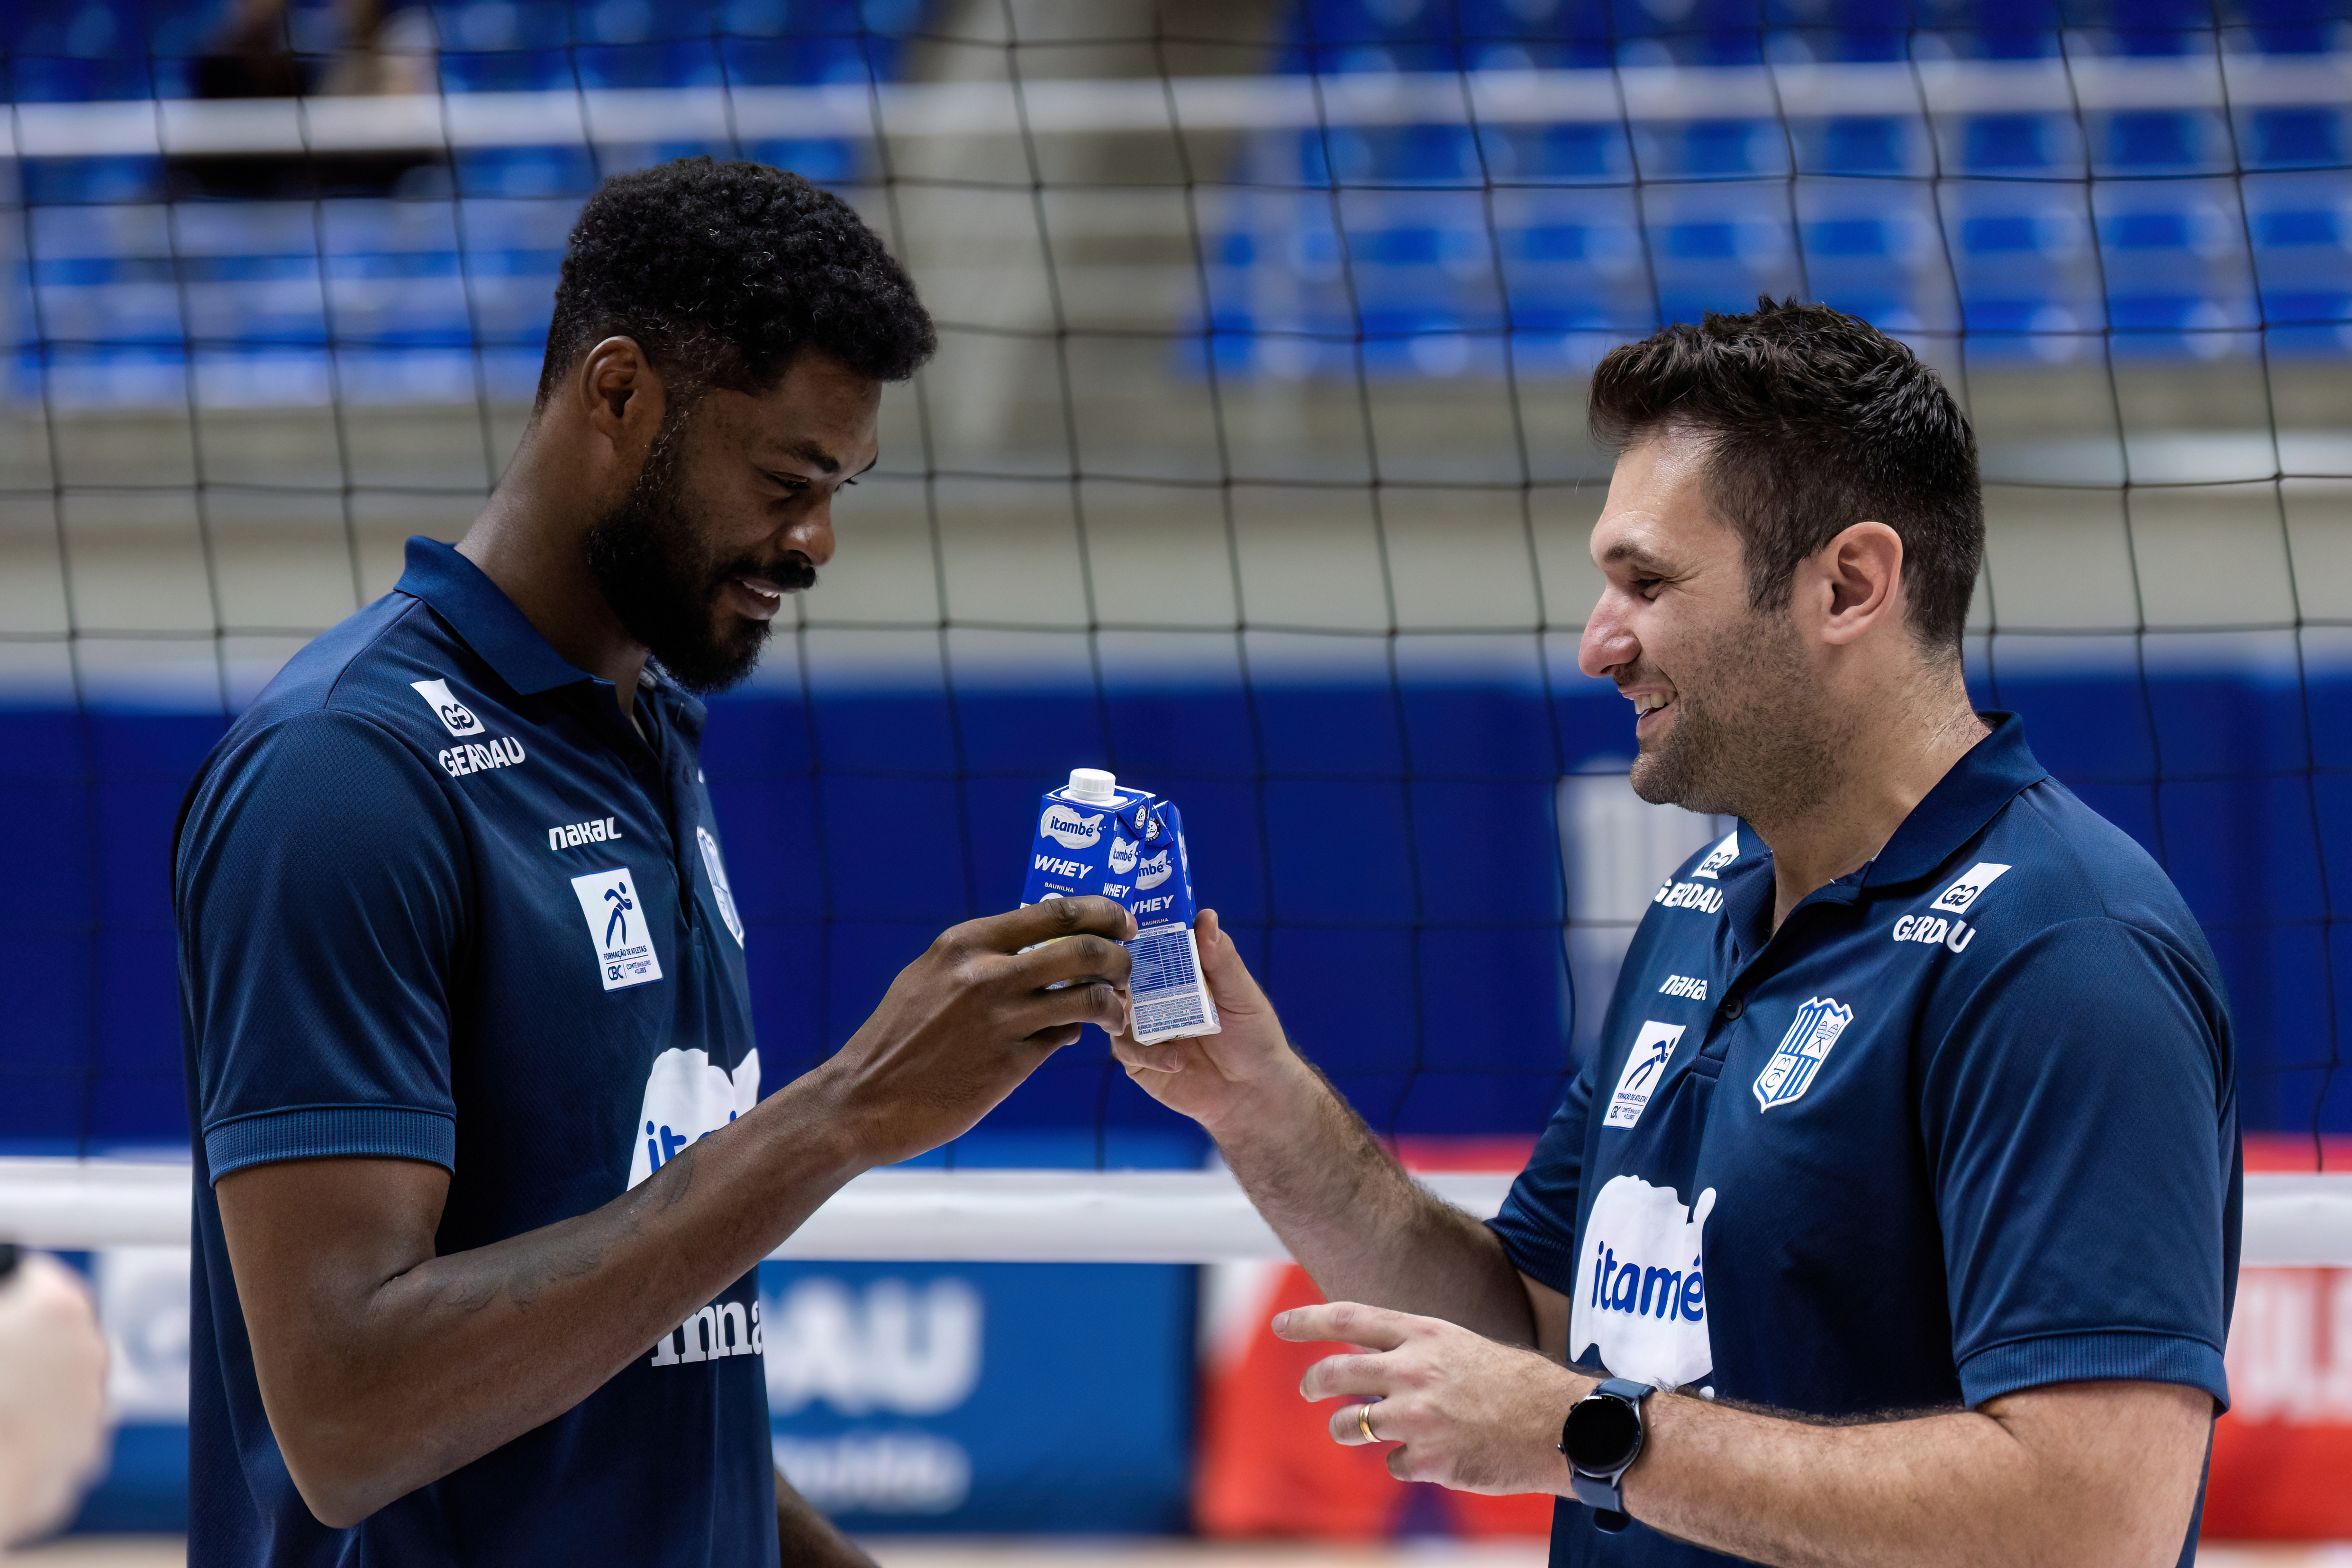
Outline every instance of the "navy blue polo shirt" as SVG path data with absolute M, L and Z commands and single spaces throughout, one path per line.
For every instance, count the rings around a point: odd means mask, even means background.
M 451 1173 L 437 1251 L 473 1249 L 596 1209 L 759 1099 L 742 936 L 698 760 L 703 707 L 658 676 L 640 684 L 633 727 L 610 684 L 567 664 L 486 575 L 448 546 L 415 539 L 398 588 L 299 652 L 212 753 L 186 798 L 173 858 L 180 969 L 196 1170 L 191 1375 L 191 1563 L 202 1568 L 345 1564 L 774 1564 L 778 1551 L 757 1292 L 748 1273 L 572 1410 L 341 1531 L 320 1525 L 297 1495 L 268 1427 L 212 1184 L 250 1165 L 328 1156 L 398 1157 L 437 1164 Z
M 2150 857 L 2039 767 L 2013 715 L 1939 780 L 1869 865 L 1808 895 L 1774 933 L 1771 853 L 1744 823 L 1661 885 L 1631 943 L 1595 1057 L 1580 1073 L 1493 1226 L 1519 1270 L 1570 1297 L 1571 1362 L 1638 1380 L 1825 1417 L 1979 1406 L 2006 1393 L 2068 1381 L 2122 1379 L 2188 1384 L 2225 1400 L 2222 1347 L 2237 1265 L 2241 1170 L 2231 1033 L 2214 956 L 2185 904 Z M 1689 1564 L 1727 1560 L 1641 1527 L 1601 1535 L 1587 1509 L 1563 1501 L 1555 1513 L 1554 1563 Z

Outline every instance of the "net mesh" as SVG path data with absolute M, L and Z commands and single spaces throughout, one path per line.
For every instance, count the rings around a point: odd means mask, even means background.
M 164 855 L 180 790 L 223 726 L 299 644 L 392 585 L 404 536 L 462 532 L 522 427 L 568 223 L 603 174 L 696 152 L 778 162 L 840 191 L 907 259 L 941 327 L 937 362 L 886 400 L 883 463 L 839 508 L 841 554 L 749 686 L 717 705 L 707 759 L 751 942 L 762 1052 L 794 1071 L 831 1051 L 940 925 L 1015 903 L 1035 796 L 1076 764 L 1108 766 L 1183 806 L 1202 901 L 1221 910 L 1303 1045 L 1379 1128 L 1404 1138 L 1529 1136 L 1592 1037 L 1618 956 L 1664 871 L 1724 827 L 1633 799 L 1623 705 L 1574 667 L 1607 461 L 1582 434 L 1583 377 L 1610 345 L 1766 293 L 1822 299 L 1901 335 L 1947 375 L 1983 440 L 1991 543 L 1967 649 L 1981 702 L 2022 712 L 2042 759 L 2161 859 L 2215 939 L 2240 1028 L 2243 1119 L 2286 1166 L 2318 1168 L 2352 1120 L 2337 1004 L 2352 552 L 2347 15 L 2338 0 L 2074 5 L 1594 0 L 774 1 L 285 7 L 265 37 L 195 0 L 33 0 L 6 12 L 5 432 L 0 434 L 0 783 L 17 830 L 5 922 L 21 977 L 0 1075 L 0 1135 L 13 1150 L 92 1151 L 185 1141 Z M 1107 1166 L 1194 1164 L 1199 1140 L 1122 1080 L 1098 1035 L 1063 1053 L 945 1163 Z

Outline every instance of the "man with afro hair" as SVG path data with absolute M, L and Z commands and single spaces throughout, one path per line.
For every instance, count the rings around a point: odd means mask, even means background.
M 750 673 L 786 594 L 808 588 L 834 552 L 833 497 L 877 460 L 879 393 L 932 353 L 934 331 L 904 271 L 846 205 L 790 173 L 694 158 L 614 178 L 590 197 L 567 247 L 533 418 L 487 507 L 457 547 L 414 539 L 397 588 L 297 654 L 210 757 L 184 802 L 173 865 L 197 1186 L 191 1395 L 191 1563 L 204 1568 L 344 1564 L 856 1564 L 867 1559 L 795 1495 L 771 1463 L 756 1265 L 847 1179 L 957 1137 L 1086 1023 L 1121 1027 L 1130 919 L 1115 903 L 1074 899 L 963 924 L 914 960 L 837 1054 L 790 1083 L 764 1085 L 751 1028 L 749 966 L 774 960 L 741 921 L 698 758 L 707 695 Z

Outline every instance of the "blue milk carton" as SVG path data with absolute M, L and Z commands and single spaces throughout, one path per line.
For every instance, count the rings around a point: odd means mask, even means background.
M 1171 802 L 1137 789 L 1121 789 L 1108 771 L 1074 769 L 1066 786 L 1044 795 L 1023 901 L 1025 905 L 1054 896 L 1100 895 L 1123 903 L 1138 921 L 1139 934 L 1125 945 L 1132 957 L 1130 986 L 1133 1037 L 1145 1045 L 1181 1037 L 1218 1033 L 1221 1025 L 1202 975 L 1192 925 L 1196 909 L 1180 812 Z

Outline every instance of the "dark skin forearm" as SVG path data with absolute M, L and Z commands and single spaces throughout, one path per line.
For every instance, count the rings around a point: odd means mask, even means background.
M 278 1162 L 231 1173 L 215 1184 L 226 1239 L 268 1422 L 297 1488 L 320 1521 L 340 1529 L 572 1408 L 772 1250 L 852 1176 L 958 1136 L 1087 1021 L 1117 1029 L 1125 1018 L 1127 912 L 1098 898 L 1053 902 L 955 928 L 896 979 L 874 1016 L 829 1061 L 680 1153 L 647 1180 L 592 1212 L 474 1249 L 437 1256 L 435 1245 L 450 1177 L 436 1164 L 377 1158 Z
M 781 1568 L 877 1568 L 874 1560 L 799 1495 L 780 1470 L 775 1482 Z
M 436 1258 L 432 1246 L 449 1178 L 441 1166 L 403 1160 L 329 1160 L 255 1166 L 223 1178 L 218 1189 L 263 1398 L 296 1483 L 323 1522 L 342 1527 L 577 1405 L 765 1255 L 861 1166 L 834 1124 L 827 1084 L 803 1080 L 677 1156 L 641 1186 L 592 1213 L 482 1248 Z

